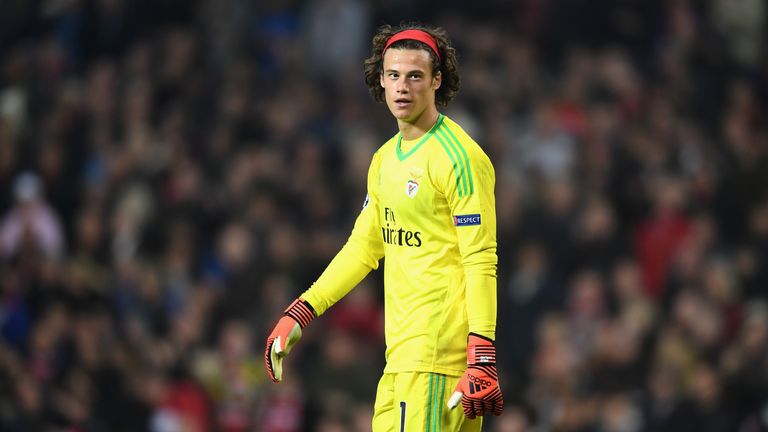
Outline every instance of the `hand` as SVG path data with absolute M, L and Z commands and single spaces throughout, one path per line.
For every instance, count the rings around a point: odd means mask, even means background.
M 479 335 L 469 334 L 467 350 L 468 366 L 465 372 L 448 402 L 448 407 L 453 410 L 461 400 L 464 413 L 468 418 L 473 419 L 486 413 L 492 413 L 497 416 L 503 412 L 503 397 L 498 382 L 498 377 L 496 365 L 496 352 L 494 342 Z
M 301 299 L 297 299 L 284 311 L 285 315 L 278 322 L 267 339 L 265 354 L 265 361 L 268 373 L 271 380 L 276 383 L 282 381 L 282 364 L 283 360 L 302 336 L 302 330 L 316 315 L 310 304 Z

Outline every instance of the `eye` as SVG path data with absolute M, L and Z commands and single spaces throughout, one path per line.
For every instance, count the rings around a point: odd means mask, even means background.
M 398 74 L 394 72 L 389 72 L 388 74 L 387 72 L 387 77 L 391 79 L 396 79 L 398 78 Z
M 409 78 L 412 80 L 417 80 L 421 78 L 421 75 L 417 73 L 414 73 L 409 76 Z

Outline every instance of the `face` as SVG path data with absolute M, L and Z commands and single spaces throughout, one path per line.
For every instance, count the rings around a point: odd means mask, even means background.
M 380 79 L 385 92 L 385 99 L 388 107 L 396 119 L 409 123 L 414 123 L 427 108 L 434 108 L 435 102 L 435 91 L 440 87 L 441 79 L 440 71 L 432 77 L 430 56 L 427 51 L 419 49 L 404 49 L 390 48 L 385 53 L 383 61 L 383 73 Z

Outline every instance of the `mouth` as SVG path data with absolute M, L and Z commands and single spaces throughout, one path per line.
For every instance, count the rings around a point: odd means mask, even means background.
M 404 108 L 410 105 L 411 103 L 411 101 L 407 99 L 404 99 L 400 98 L 402 99 L 397 99 L 394 101 L 396 106 L 399 108 Z

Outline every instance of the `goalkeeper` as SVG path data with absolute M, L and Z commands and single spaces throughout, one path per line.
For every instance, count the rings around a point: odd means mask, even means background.
M 397 122 L 398 132 L 374 153 L 367 178 L 368 195 L 347 242 L 314 284 L 289 306 L 267 340 L 265 357 L 269 374 L 274 382 L 282 380 L 284 358 L 300 337 L 303 329 L 351 290 L 384 258 L 386 365 L 378 385 L 372 431 L 481 431 L 482 414 L 501 414 L 504 402 L 498 383 L 495 346 L 497 253 L 493 165 L 478 144 L 456 123 L 437 109 L 446 106 L 459 90 L 456 53 L 443 29 L 417 25 L 402 25 L 398 28 L 382 26 L 373 39 L 371 57 L 364 62 L 365 80 L 376 102 L 385 102 Z

